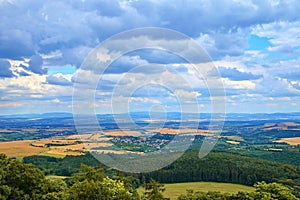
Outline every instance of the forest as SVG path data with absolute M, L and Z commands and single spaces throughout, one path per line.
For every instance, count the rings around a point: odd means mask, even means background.
M 164 189 L 164 185 L 152 179 L 147 182 L 143 182 L 144 193 L 141 195 L 138 194 L 130 176 L 125 176 L 120 173 L 112 177 L 106 176 L 102 168 L 97 168 L 81 164 L 80 170 L 72 175 L 67 181 L 56 179 L 50 179 L 46 177 L 40 169 L 36 168 L 31 164 L 25 164 L 13 158 L 8 158 L 5 154 L 0 154 L 0 175 L 1 179 L 0 192 L 0 199 L 22 200 L 31 199 L 53 200 L 58 199 L 66 200 L 81 199 L 86 200 L 90 199 L 123 200 L 164 200 L 169 199 L 163 196 Z M 212 191 L 207 193 L 199 192 L 195 192 L 190 190 L 178 197 L 178 200 L 226 199 L 230 200 L 239 199 L 251 200 L 258 199 L 263 199 L 268 200 L 279 199 L 294 200 L 298 199 L 295 195 L 292 187 L 287 186 L 277 183 L 258 182 L 254 186 L 256 191 L 252 192 L 241 192 L 234 194 L 221 193 Z
M 150 182 L 152 179 L 161 183 L 173 183 L 186 182 L 205 181 L 237 183 L 251 186 L 258 182 L 265 181 L 263 182 L 270 183 L 277 182 L 289 187 L 295 188 L 293 192 L 296 196 L 300 196 L 300 175 L 298 166 L 259 159 L 232 153 L 214 151 L 204 158 L 200 159 L 198 157 L 198 151 L 191 150 L 188 151 L 180 158 L 172 164 L 160 170 L 148 173 L 134 174 L 122 173 L 126 177 L 130 177 L 133 187 L 137 188 L 145 182 Z M 41 170 L 47 175 L 72 176 L 80 171 L 81 163 L 95 167 L 101 167 L 104 174 L 110 177 L 118 176 L 120 172 L 105 166 L 100 163 L 90 154 L 79 156 L 67 156 L 64 158 L 58 158 L 43 156 L 32 156 L 23 158 L 23 162 L 32 164 Z M 66 182 L 70 182 L 70 178 L 66 178 Z

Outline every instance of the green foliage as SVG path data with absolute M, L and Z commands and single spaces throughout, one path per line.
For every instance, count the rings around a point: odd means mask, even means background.
M 160 170 L 154 172 L 142 174 L 140 176 L 140 180 L 144 175 L 147 181 L 149 181 L 151 177 L 159 182 L 166 183 L 191 182 L 200 181 L 209 181 L 218 182 L 237 183 L 247 185 L 252 185 L 258 181 L 275 182 L 285 179 L 290 179 L 295 180 L 299 178 L 299 168 L 295 166 L 258 159 L 231 153 L 217 152 L 212 152 L 204 158 L 200 159 L 198 157 L 198 151 L 188 151 L 180 158 L 172 164 Z
M 8 158 L 4 154 L 0 154 L 0 184 L 1 182 L 0 191 L 0 199 L 14 199 L 18 200 L 25 199 L 64 199 L 64 192 L 66 189 L 66 185 L 64 182 L 51 180 L 46 179 L 42 172 L 38 169 L 37 169 L 32 165 L 24 164 L 20 161 Z
M 163 194 L 162 194 L 165 190 L 164 185 L 161 184 L 152 179 L 151 179 L 149 183 L 145 183 L 142 185 L 145 190 L 143 197 L 142 195 L 142 200 L 168 200 L 168 198 L 164 198 Z
M 277 183 L 272 183 L 268 184 L 264 182 L 260 182 L 256 184 L 255 185 L 256 190 L 253 192 L 238 192 L 237 194 L 233 194 L 231 195 L 227 193 L 221 194 L 223 193 L 217 192 L 206 192 L 208 193 L 201 192 L 187 191 L 187 193 L 182 195 L 178 197 L 178 200 L 295 200 L 299 199 L 292 194 L 292 189 L 290 188 Z
M 256 184 L 255 183 L 256 192 L 257 194 L 261 194 L 262 196 L 266 196 L 270 195 L 271 199 L 286 200 L 296 200 L 297 198 L 292 194 L 293 190 L 293 189 L 290 188 L 277 183 L 273 183 L 267 184 L 264 182 L 260 182 Z
M 76 156 L 67 156 L 63 158 L 57 158 L 46 156 L 32 156 L 24 157 L 23 160 L 24 163 L 31 163 L 38 168 L 42 170 L 45 174 L 46 175 L 53 174 L 51 175 L 66 176 L 70 176 L 80 170 L 81 164 L 84 164 L 89 166 L 100 167 L 105 168 L 105 166 L 103 165 L 90 154 L 88 152 L 86 155 Z
M 178 200 L 222 200 L 229 199 L 230 195 L 226 193 L 223 193 L 211 191 L 206 193 L 204 192 L 195 192 L 192 190 L 188 190 L 187 193 L 178 197 Z
M 103 169 L 91 167 L 85 165 L 81 165 L 81 170 L 72 177 L 70 182 L 72 186 L 68 187 L 64 181 L 58 180 L 47 179 L 41 171 L 30 164 L 25 164 L 17 160 L 9 158 L 2 154 L 0 154 L 0 200 L 4 200 L 8 199 L 13 200 L 61 200 L 94 199 L 117 200 L 129 200 L 140 199 L 136 191 L 129 181 L 125 182 L 126 178 L 114 180 L 103 175 Z
M 96 169 L 93 167 L 82 164 L 81 165 L 81 169 L 79 173 L 74 174 L 73 178 L 75 182 L 81 182 L 85 180 L 92 181 L 102 181 L 104 177 L 103 173 L 103 169 L 101 168 Z
M 70 188 L 69 192 L 68 199 L 73 200 L 81 199 L 82 200 L 91 200 L 89 199 L 98 200 L 103 200 L 101 199 L 110 200 L 128 200 L 133 199 L 133 194 L 128 191 L 125 186 L 123 182 L 118 180 L 114 180 L 104 176 L 101 169 L 97 169 L 83 165 L 82 166 L 81 171 L 73 177 L 75 181 Z

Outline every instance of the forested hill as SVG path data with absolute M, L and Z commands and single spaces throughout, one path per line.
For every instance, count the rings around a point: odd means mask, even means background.
M 279 181 L 283 181 L 287 179 L 296 179 L 300 178 L 299 169 L 297 166 L 290 165 L 243 156 L 236 154 L 220 152 L 212 152 L 204 158 L 200 159 L 198 157 L 198 151 L 188 151 L 179 159 L 168 167 L 157 171 L 141 175 L 146 177 L 146 179 L 151 177 L 160 182 L 165 183 L 181 182 L 200 181 L 210 181 L 223 182 L 238 183 L 248 185 L 252 185 L 258 181 L 274 182 Z
M 132 200 L 165 200 L 170 199 L 164 197 L 163 193 L 165 190 L 164 185 L 157 182 L 152 179 L 148 182 L 143 182 L 144 191 L 140 196 L 132 183 L 132 178 L 129 176 L 118 175 L 113 178 L 103 175 L 103 169 L 91 167 L 82 164 L 80 171 L 69 178 L 68 182 L 58 179 L 52 179 L 45 177 L 41 171 L 29 164 L 25 164 L 17 160 L 7 157 L 3 154 L 0 154 L 0 199 L 7 200 L 62 200 L 89 199 Z M 177 200 L 211 199 L 226 199 L 230 200 L 245 199 L 255 199 L 276 200 L 280 199 L 291 200 L 297 200 L 299 196 L 295 189 L 276 183 L 267 184 L 264 182 L 259 182 L 254 185 L 256 191 L 252 192 L 239 192 L 234 194 L 215 192 L 194 192 L 190 190 L 185 194 L 181 194 Z
M 152 178 L 160 182 L 165 183 L 200 181 L 210 181 L 236 183 L 251 185 L 259 181 L 274 182 L 292 182 L 296 184 L 298 178 L 300 178 L 300 172 L 299 167 L 291 165 L 254 158 L 249 157 L 236 154 L 221 152 L 212 152 L 204 158 L 200 159 L 198 157 L 198 151 L 188 151 L 179 159 L 172 164 L 160 170 L 149 173 L 141 174 L 131 174 L 140 180 L 141 183 L 144 178 L 147 182 Z M 23 158 L 25 163 L 31 163 L 42 170 L 47 174 L 69 176 L 74 173 L 79 171 L 81 162 L 82 163 L 93 166 L 98 166 L 105 167 L 89 154 L 81 156 L 68 156 L 64 158 L 53 158 L 42 156 L 32 156 Z M 114 173 L 111 169 L 105 168 L 107 174 L 111 174 Z

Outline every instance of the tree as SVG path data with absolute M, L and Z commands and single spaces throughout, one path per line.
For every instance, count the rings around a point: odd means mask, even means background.
M 69 190 L 68 199 L 73 200 L 77 199 L 86 200 L 91 200 L 89 199 L 98 200 L 103 200 L 101 199 L 110 200 L 129 200 L 134 199 L 132 193 L 128 191 L 125 187 L 124 182 L 118 180 L 114 180 L 104 176 L 101 169 L 96 169 L 92 167 L 89 167 L 83 164 L 80 172 L 74 176 L 73 184 Z
M 204 192 L 195 192 L 192 190 L 187 190 L 187 194 L 184 195 L 180 195 L 178 198 L 178 200 L 225 200 L 230 198 L 230 195 L 226 193 L 223 193 L 212 191 L 206 193 Z
M 0 199 L 16 199 L 20 200 L 25 199 L 49 199 L 64 199 L 64 193 L 66 189 L 66 184 L 61 181 L 56 181 L 47 179 L 40 170 L 36 168 L 35 169 L 33 165 L 25 164 L 15 159 L 7 158 L 4 154 L 0 154 Z
M 223 194 L 219 192 L 206 192 L 208 193 L 199 192 L 187 191 L 187 193 L 179 196 L 178 200 L 259 200 L 295 200 L 299 199 L 292 194 L 292 189 L 277 183 L 272 183 L 268 184 L 264 182 L 260 182 L 254 185 L 256 190 L 253 192 L 239 192 L 236 194 L 232 194 L 230 195 L 225 193 Z
M 290 188 L 281 184 L 277 183 L 270 183 L 268 184 L 264 182 L 260 182 L 256 184 L 255 185 L 256 190 L 255 193 L 259 196 L 264 196 L 262 197 L 269 196 L 270 196 L 270 199 L 285 200 L 295 200 L 299 199 L 292 194 L 293 190 Z
M 152 179 L 151 179 L 149 183 L 145 183 L 142 185 L 145 190 L 144 195 L 142 197 L 143 200 L 167 200 L 170 198 L 164 198 L 162 193 L 165 191 L 164 185 L 159 183 Z

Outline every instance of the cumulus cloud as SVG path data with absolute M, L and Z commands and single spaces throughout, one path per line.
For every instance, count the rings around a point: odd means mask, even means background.
M 283 78 L 285 78 L 289 80 L 300 80 L 300 73 L 296 71 L 294 72 L 290 72 L 279 75 Z
M 68 86 L 72 85 L 72 82 L 66 78 L 63 74 L 59 73 L 57 74 L 48 75 L 46 79 L 46 82 L 49 84 L 55 85 Z
M 24 57 L 29 57 L 34 54 L 34 49 L 36 44 L 33 43 L 31 33 L 26 30 L 11 28 L 7 26 L 0 25 L 1 30 L 0 33 L 0 57 L 4 58 L 13 59 L 20 59 Z M 2 21 L 0 16 L 0 20 L 3 22 L 0 24 L 7 22 L 7 20 Z M 3 13 L 1 8 L 0 6 L 0 10 L 2 14 Z
M 128 29 L 153 26 L 169 28 L 183 33 L 194 39 L 207 51 L 214 61 L 240 62 L 242 66 L 218 64 L 220 73 L 225 86 L 227 95 L 232 97 L 232 105 L 243 100 L 243 95 L 251 94 L 257 97 L 272 96 L 285 97 L 290 96 L 295 103 L 299 94 L 299 63 L 300 5 L 297 0 L 279 1 L 268 0 L 258 1 L 250 0 L 246 1 L 192 0 L 185 1 L 176 0 L 171 3 L 165 0 L 157 1 L 152 0 L 116 1 L 96 0 L 82 1 L 78 0 L 74 1 L 68 0 L 64 1 L 52 0 L 37 1 L 33 0 L 16 0 L 14 1 L 0 1 L 0 78 L 0 93 L 5 93 L 9 90 L 27 96 L 23 93 L 43 95 L 40 99 L 57 99 L 61 100 L 66 88 L 60 86 L 71 86 L 75 80 L 76 75 L 61 74 L 57 71 L 47 74 L 47 68 L 71 65 L 78 68 L 90 52 L 99 44 L 114 34 Z M 149 49 L 142 51 L 132 52 L 121 57 L 113 62 L 104 75 L 101 83 L 95 88 L 102 94 L 106 93 L 118 84 L 123 85 L 125 94 L 126 89 L 134 88 L 144 82 L 164 83 L 177 89 L 184 96 L 189 96 L 187 88 L 191 86 L 202 88 L 203 83 L 196 79 L 189 68 L 185 67 L 187 62 L 171 52 Z M 180 44 L 171 36 L 158 33 L 153 38 L 137 37 L 130 41 L 129 45 L 136 46 L 149 43 L 173 48 L 184 55 L 189 51 L 189 46 L 186 40 Z M 86 85 L 81 88 L 94 89 L 91 85 L 98 81 L 97 69 L 85 69 L 86 73 L 76 79 L 78 84 Z M 257 47 L 253 50 L 249 46 L 251 34 L 268 40 L 268 46 L 263 48 Z M 161 95 L 163 99 L 170 94 L 151 88 L 148 98 Z M 128 49 L 128 40 L 116 41 L 115 47 Z M 200 90 L 201 98 L 209 96 L 209 92 Z M 130 74 L 122 80 L 122 75 L 133 69 Z M 143 92 L 136 92 L 136 96 L 143 97 Z M 184 80 L 179 79 L 174 72 L 178 72 Z M 167 70 L 169 66 L 175 71 Z M 208 72 L 214 76 L 218 73 Z M 28 99 L 36 97 L 27 95 Z M 18 61 L 20 64 L 11 64 Z M 160 74 L 164 79 L 159 79 Z
M 47 73 L 47 69 L 43 68 L 43 60 L 41 56 L 37 55 L 33 55 L 30 59 L 30 61 L 28 63 L 29 67 L 28 68 L 31 72 L 42 75 L 42 74 L 46 74 Z
M 80 53 L 76 48 L 86 49 L 95 47 L 99 43 L 113 34 L 131 28 L 147 26 L 156 26 L 170 28 L 181 32 L 193 37 L 200 37 L 201 40 L 209 38 L 215 46 L 206 43 L 213 54 L 232 55 L 241 54 L 242 47 L 246 47 L 248 27 L 259 24 L 266 24 L 282 20 L 294 20 L 299 19 L 298 11 L 300 7 L 297 1 L 280 1 L 276 4 L 271 1 L 243 1 L 238 3 L 234 1 L 198 1 L 194 0 L 188 1 L 176 0 L 171 4 L 167 1 L 116 1 L 112 2 L 91 0 L 92 1 L 67 1 L 47 0 L 39 2 L 32 0 L 25 1 L 13 1 L 10 3 L 2 3 L 0 6 L 1 17 L 0 34 L 0 54 L 2 58 L 19 59 L 26 57 L 28 58 L 38 53 L 47 54 L 60 50 L 64 56 L 60 58 L 64 64 L 73 64 L 76 57 L 81 59 L 75 62 L 77 67 L 87 53 Z M 59 59 L 55 59 L 56 64 Z
M 296 21 L 292 20 L 294 21 L 276 21 L 271 23 L 259 25 L 254 28 L 253 33 L 254 33 L 261 37 L 266 37 L 270 38 L 269 41 L 270 42 L 272 46 L 268 47 L 268 50 L 272 52 L 293 53 L 298 53 L 297 49 L 300 45 L 300 38 L 299 40 L 300 29 L 294 27 L 299 27 L 300 25 L 300 21 Z M 286 32 L 287 34 L 288 32 L 288 38 L 287 36 Z
M 122 73 L 127 72 L 134 68 L 135 67 L 142 66 L 148 64 L 148 62 L 147 61 L 142 59 L 138 56 L 123 56 L 121 57 L 115 61 L 107 68 L 106 73 Z
M 253 74 L 249 72 L 242 72 L 236 69 L 237 68 L 232 68 L 218 67 L 218 69 L 221 75 L 221 77 L 227 78 L 234 81 L 252 80 L 255 80 L 263 77 L 264 76 L 260 75 Z
M 238 56 L 243 54 L 245 49 L 247 48 L 248 42 L 248 38 L 250 34 L 250 32 L 249 28 L 245 28 L 243 29 L 239 28 L 237 29 L 232 29 L 224 31 L 216 31 L 209 33 L 204 33 L 206 34 L 201 33 L 196 39 L 201 46 L 206 50 L 213 59 L 219 59 L 225 56 Z

